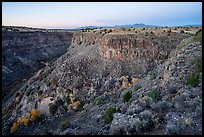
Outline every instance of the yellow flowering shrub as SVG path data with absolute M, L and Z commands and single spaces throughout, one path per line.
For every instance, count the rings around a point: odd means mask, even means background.
M 22 115 L 17 121 L 17 122 L 20 126 L 24 121 L 24 119 Z
M 124 89 L 128 87 L 128 83 L 127 83 L 123 81 L 122 84 L 121 88 L 122 87 Z
M 11 128 L 11 132 L 15 132 L 18 128 L 20 125 L 28 126 L 28 123 L 31 121 L 33 121 L 40 116 L 40 111 L 36 109 L 32 109 L 31 112 L 32 113 L 26 113 L 26 117 L 24 118 L 23 116 L 19 117 L 17 121 L 13 123 L 13 126 Z
M 139 78 L 132 78 L 132 83 L 137 83 L 141 80 Z
M 11 127 L 11 132 L 15 132 L 18 128 L 19 124 L 16 122 L 14 122 L 12 128 Z
M 40 114 L 39 110 L 35 109 L 32 109 L 31 114 L 31 120 L 33 121 L 40 116 Z
M 77 110 L 78 109 L 80 105 L 80 101 L 77 101 L 73 103 L 72 106 L 74 110 Z

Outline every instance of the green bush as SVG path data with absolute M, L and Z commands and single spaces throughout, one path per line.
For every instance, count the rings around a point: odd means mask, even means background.
M 184 30 L 181 30 L 180 33 L 184 33 Z
M 153 102 L 157 102 L 158 101 L 160 97 L 159 93 L 156 89 L 152 89 L 148 94 L 148 96 L 152 98 Z
M 199 80 L 200 76 L 199 78 L 200 74 L 198 73 L 194 74 L 193 74 L 188 78 L 187 83 L 189 85 L 193 86 L 194 87 L 198 86 L 199 82 Z
M 201 57 L 197 57 L 199 58 L 195 58 L 192 62 L 193 67 L 194 65 L 195 71 L 195 72 L 189 76 L 188 81 L 187 79 L 187 84 L 193 86 L 194 87 L 198 86 L 199 82 L 200 74 L 201 71 L 202 73 L 202 58 Z
M 134 88 L 135 91 L 139 90 L 139 89 L 143 87 L 140 85 L 136 85 Z
M 165 133 L 168 135 L 179 135 L 181 131 L 180 127 L 178 125 L 172 124 L 171 125 L 167 125 Z
M 55 114 L 57 110 L 58 106 L 56 104 L 50 103 L 49 106 L 49 113 L 51 114 Z
M 64 97 L 65 102 L 69 104 L 70 103 L 70 99 L 68 95 L 66 97 L 65 95 L 65 99 Z
M 198 30 L 193 38 L 194 41 L 197 41 L 202 42 L 202 29 L 201 29 L 199 30 Z
M 113 113 L 121 112 L 122 111 L 115 109 L 117 108 L 109 107 L 106 111 L 103 117 L 106 124 L 109 124 L 113 119 Z
M 38 96 L 42 95 L 43 91 L 42 90 L 38 90 L 38 92 L 37 90 Z
M 31 92 L 31 89 L 28 89 L 26 92 L 26 96 L 29 96 Z
M 58 100 L 57 98 L 56 105 L 59 106 L 63 106 L 64 103 L 62 99 L 60 97 Z
M 157 69 L 155 69 L 149 72 L 150 77 L 150 81 L 151 80 L 155 79 L 158 73 Z
M 98 97 L 96 97 L 94 101 L 96 105 L 102 105 L 104 102 L 103 98 L 100 96 Z
M 195 58 L 192 62 L 192 66 L 193 64 L 195 68 L 195 73 L 199 73 L 202 72 L 202 58 L 200 57 Z
M 69 89 L 67 89 L 66 92 L 69 96 L 70 93 L 73 94 L 73 90 Z
M 133 92 L 130 91 L 126 92 L 123 96 L 123 102 L 128 102 L 132 96 L 132 93 Z
M 71 124 L 68 119 L 61 121 L 61 123 L 59 125 L 60 130 L 63 131 L 70 127 L 71 125 Z

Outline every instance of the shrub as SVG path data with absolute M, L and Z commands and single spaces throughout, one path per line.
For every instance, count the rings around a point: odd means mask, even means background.
M 202 42 L 202 29 L 201 29 L 199 30 L 198 30 L 193 38 L 194 41 L 197 41 Z
M 60 98 L 58 98 L 56 102 L 56 105 L 59 106 L 63 106 L 64 103 L 62 99 Z
M 32 109 L 31 112 L 31 120 L 33 121 L 37 119 L 40 115 L 40 111 L 36 109 Z
M 144 30 L 145 30 L 145 28 L 141 29 Z
M 127 30 L 130 31 L 130 29 Z
M 77 101 L 73 103 L 72 106 L 74 110 L 77 110 L 80 106 L 81 105 L 80 101 Z
M 152 31 L 149 33 L 154 34 Z
M 170 29 L 166 32 L 171 33 L 171 29 Z
M 141 102 L 140 100 L 142 106 L 144 107 L 148 107 L 152 104 L 152 100 L 153 101 L 151 97 L 147 96 L 143 96 L 145 97 L 141 98 Z
M 61 122 L 59 126 L 60 130 L 63 131 L 70 127 L 71 125 L 71 124 L 68 119 L 61 121 Z
M 158 101 L 160 97 L 159 93 L 156 89 L 152 89 L 148 94 L 148 96 L 152 98 L 153 102 L 154 102 Z
M 26 92 L 26 96 L 29 96 L 31 92 L 31 89 L 28 89 Z
M 168 135 L 179 135 L 181 130 L 179 126 L 174 124 L 168 125 L 170 124 L 168 124 L 165 130 L 165 133 Z
M 42 135 L 54 135 L 46 129 L 44 129 L 42 133 Z
M 71 94 L 73 94 L 73 90 L 69 89 L 67 89 L 66 92 L 68 95 Z
M 155 79 L 158 73 L 157 69 L 155 69 L 149 72 L 150 80 L 151 80 Z
M 123 102 L 128 102 L 132 96 L 132 93 L 133 92 L 130 91 L 126 92 L 123 96 Z
M 184 30 L 181 30 L 180 33 L 184 33 Z
M 58 108 L 56 104 L 50 103 L 49 106 L 49 113 L 51 114 L 55 114 L 57 110 L 57 108 Z
M 110 107 L 106 110 L 106 111 L 103 117 L 106 124 L 109 124 L 113 119 L 113 113 L 116 113 L 121 111 L 114 108 Z
M 96 98 L 95 99 L 94 101 L 96 105 L 102 105 L 104 102 L 103 98 L 100 96 Z
M 70 99 L 68 95 L 64 98 L 65 102 L 69 104 L 71 100 Z
M 14 122 L 12 128 L 11 127 L 11 132 L 14 132 L 18 129 L 19 125 L 17 122 Z
M 20 94 L 21 93 L 17 91 L 15 94 L 15 97 L 18 97 Z
M 139 89 L 143 87 L 140 85 L 136 85 L 134 88 L 135 91 L 139 90 Z
M 198 73 L 194 74 L 193 74 L 188 78 L 187 83 L 189 85 L 193 86 L 194 87 L 198 86 L 199 82 L 200 74 Z
M 42 95 L 43 91 L 42 93 L 42 90 L 38 90 L 38 92 L 37 90 L 38 96 Z
M 111 29 L 107 32 L 110 33 L 112 32 L 112 29 Z
M 137 33 L 137 31 L 134 32 Z

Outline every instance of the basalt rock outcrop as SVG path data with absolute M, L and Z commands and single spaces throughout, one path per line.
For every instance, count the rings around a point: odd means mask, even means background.
M 3 96 L 5 96 L 9 94 L 10 90 L 12 90 L 12 86 L 17 85 L 16 83 L 20 84 L 24 78 L 28 78 L 29 77 L 35 72 L 46 65 L 46 63 L 47 63 L 57 58 L 65 53 L 66 53 L 68 47 L 70 46 L 72 38 L 72 33 L 66 32 L 30 32 L 9 32 L 7 31 L 2 33 L 2 78 L 3 92 Z

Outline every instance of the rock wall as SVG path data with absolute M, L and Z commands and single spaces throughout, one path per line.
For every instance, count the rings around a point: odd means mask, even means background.
M 2 35 L 2 65 L 3 67 L 2 72 L 3 76 L 2 77 L 3 91 L 4 95 L 7 95 L 11 85 L 12 84 L 18 81 L 19 82 L 25 77 L 31 74 L 40 68 L 42 68 L 46 62 L 49 62 L 54 59 L 57 58 L 65 53 L 66 53 L 68 47 L 70 46 L 73 34 L 68 32 L 14 32 L 3 32 Z

